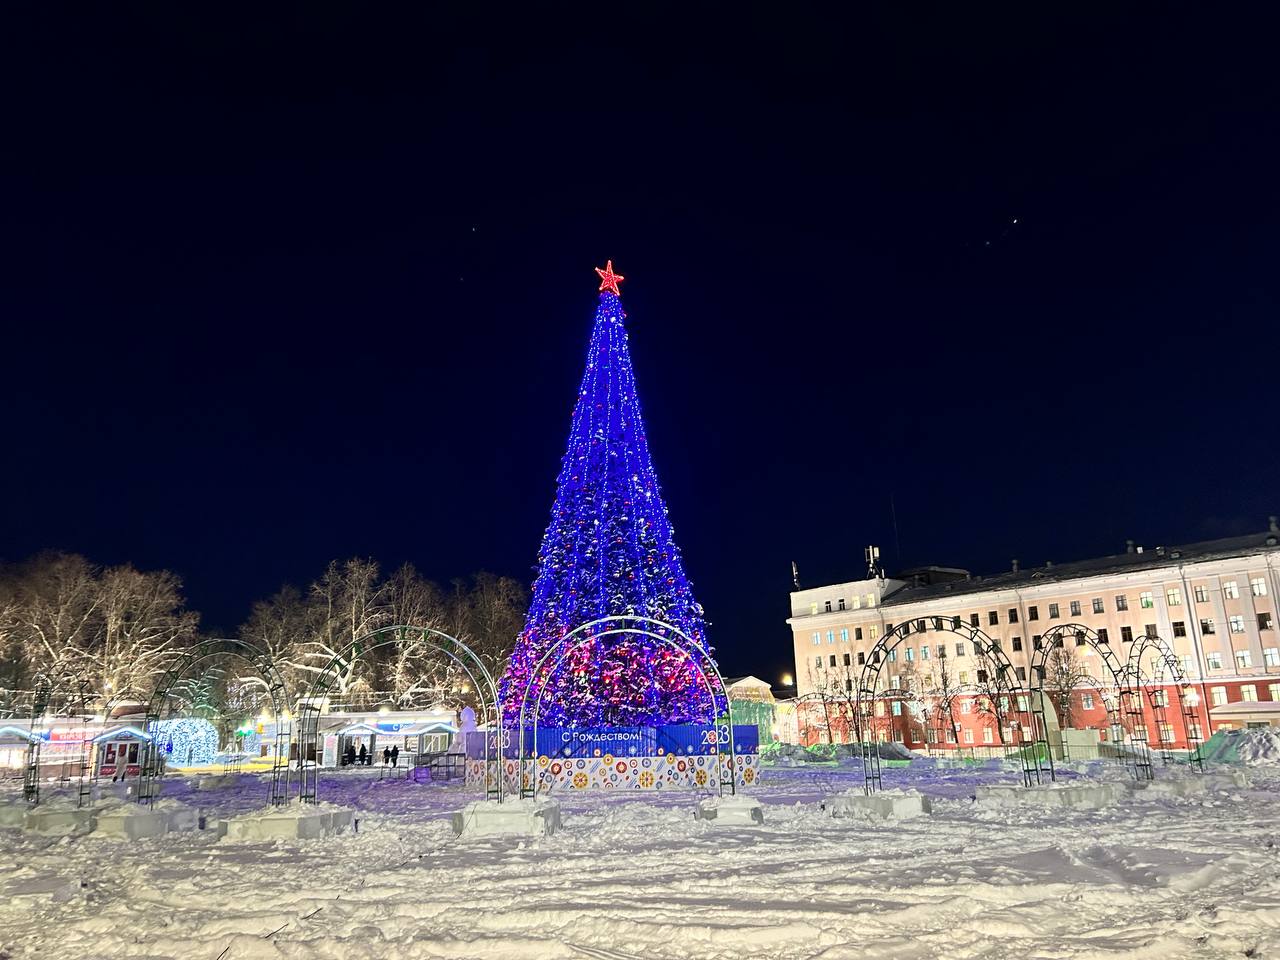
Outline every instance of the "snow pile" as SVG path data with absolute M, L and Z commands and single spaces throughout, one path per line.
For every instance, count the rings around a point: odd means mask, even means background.
M 1239 742 L 1237 748 L 1237 756 L 1240 761 L 1248 765 L 1271 764 L 1280 763 L 1280 739 L 1272 729 L 1253 729 L 1239 732 Z
M 1280 763 L 1280 738 L 1273 729 L 1250 729 L 1246 730 L 1220 730 L 1201 746 L 1201 756 L 1206 764 L 1241 763 L 1249 765 L 1266 765 Z

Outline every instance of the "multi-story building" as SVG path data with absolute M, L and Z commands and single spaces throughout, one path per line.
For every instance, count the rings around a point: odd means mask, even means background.
M 1011 673 L 1006 688 L 1049 689 L 1055 675 L 1071 692 L 1044 698 L 1057 705 L 1050 720 L 1063 727 L 1097 730 L 1100 740 L 1115 735 L 1118 689 L 1139 683 L 1149 714 L 1134 720 L 1153 741 L 1183 746 L 1239 723 L 1240 707 L 1214 714 L 1214 708 L 1244 702 L 1280 702 L 1280 638 L 1275 600 L 1280 588 L 1280 530 L 1273 516 L 1265 533 L 1178 546 L 1143 548 L 1130 541 L 1124 554 L 1026 569 L 1014 561 L 1008 573 L 982 577 L 957 568 L 925 567 L 886 577 L 873 561 L 867 578 L 792 592 L 791 615 L 802 740 L 849 739 L 847 705 L 866 689 L 868 661 L 877 662 L 879 688 L 906 691 L 892 703 L 875 705 L 892 737 L 911 747 L 1004 743 L 991 699 L 997 694 L 983 645 L 992 643 Z M 944 690 L 954 719 L 938 727 L 925 718 Z M 1149 659 L 1134 671 L 1134 649 L 1145 650 Z

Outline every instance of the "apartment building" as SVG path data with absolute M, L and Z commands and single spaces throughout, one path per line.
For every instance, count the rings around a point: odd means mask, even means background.
M 1035 685 L 1031 666 L 1045 634 L 1075 638 L 1068 645 L 1078 683 L 1063 707 L 1063 727 L 1097 730 L 1105 740 L 1117 686 L 1107 662 L 1126 662 L 1136 641 L 1152 636 L 1177 659 L 1170 669 L 1143 673 L 1147 684 L 1169 688 L 1164 693 L 1148 692 L 1149 702 L 1171 705 L 1167 715 L 1152 716 L 1148 722 L 1162 725 L 1155 738 L 1185 744 L 1209 736 L 1215 729 L 1239 725 L 1240 707 L 1214 713 L 1216 707 L 1253 702 L 1280 702 L 1280 631 L 1277 627 L 1276 595 L 1280 590 L 1280 527 L 1272 516 L 1268 530 L 1258 534 L 1176 546 L 1144 547 L 1128 541 L 1124 552 L 1099 558 L 1025 568 L 1014 561 L 1008 572 L 980 577 L 958 568 L 923 567 L 886 577 L 873 560 L 866 578 L 792 592 L 791 618 L 802 740 L 846 739 L 851 733 L 831 724 L 830 700 L 856 691 L 864 666 L 879 641 L 905 621 L 963 623 L 998 643 L 1020 685 Z M 881 646 L 885 686 L 915 686 L 921 700 L 936 692 L 939 666 L 949 672 L 950 684 L 965 692 L 956 700 L 958 746 L 989 744 L 1001 738 L 984 715 L 977 649 L 962 637 L 933 632 L 927 636 L 895 636 L 892 651 Z M 895 718 L 892 736 L 910 747 L 947 746 L 953 732 L 936 733 L 902 704 L 889 704 Z M 814 719 L 819 709 L 826 713 L 823 723 Z

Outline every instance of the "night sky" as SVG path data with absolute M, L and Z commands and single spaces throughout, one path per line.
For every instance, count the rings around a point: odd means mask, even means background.
M 179 572 L 209 631 L 235 630 L 254 600 L 318 576 L 329 559 L 365 554 L 445 580 L 483 568 L 531 582 L 596 304 L 596 265 L 618 267 L 651 448 L 684 557 L 726 675 L 790 670 L 790 561 L 806 586 L 863 575 L 862 546 L 879 543 L 889 567 L 935 562 L 984 572 L 1121 551 L 1126 537 L 1153 545 L 1260 530 L 1279 508 L 1277 428 L 1280 112 L 1273 29 L 1216 7 L 1097 5 L 1052 17 L 987 6 L 936 16 L 919 7 L 717 7 L 714 19 L 677 4 L 637 16 L 603 3 L 554 23 L 547 3 L 508 20 L 499 5 L 433 5 L 405 15 L 306 4 L 204 19 L 179 6 L 69 8 L 17 3 L 4 11 L 0 312 L 4 327 L 0 556 L 16 560 L 46 547 Z

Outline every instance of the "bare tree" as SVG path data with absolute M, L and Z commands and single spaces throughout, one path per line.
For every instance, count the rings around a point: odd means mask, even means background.
M 41 554 L 9 572 L 3 631 L 6 643 L 22 668 L 13 674 L 30 683 L 38 673 L 50 677 L 66 688 L 84 683 L 102 699 L 146 699 L 175 657 L 194 640 L 199 616 L 186 609 L 179 579 L 168 571 L 142 572 L 129 565 L 100 569 L 76 554 Z
M 333 663 L 336 692 L 345 698 L 368 699 L 375 688 L 376 664 L 349 651 L 350 643 L 390 623 L 385 584 L 380 582 L 377 561 L 355 558 L 342 563 L 332 561 L 322 577 L 311 586 L 308 607 L 308 628 L 306 638 L 289 662 L 297 670 L 319 676 Z
M 1064 728 L 1072 727 L 1074 718 L 1073 693 L 1077 686 L 1092 680 L 1092 676 L 1081 658 L 1076 655 L 1075 646 L 1066 646 L 1060 636 L 1045 661 L 1043 687 L 1051 693 L 1053 705 L 1057 712 L 1060 726 Z
M 833 720 L 833 701 L 830 677 L 825 670 L 815 670 L 811 664 L 807 673 L 811 690 L 821 705 L 822 729 L 825 733 L 827 743 L 835 743 Z
M 184 648 L 195 640 L 198 621 L 197 615 L 185 610 L 179 578 L 167 571 L 144 573 L 126 565 L 104 569 L 100 580 L 100 602 L 101 628 L 99 634 L 73 643 L 72 648 L 81 662 L 80 676 L 111 697 L 136 696 L 144 700 L 149 698 L 158 680 Z

